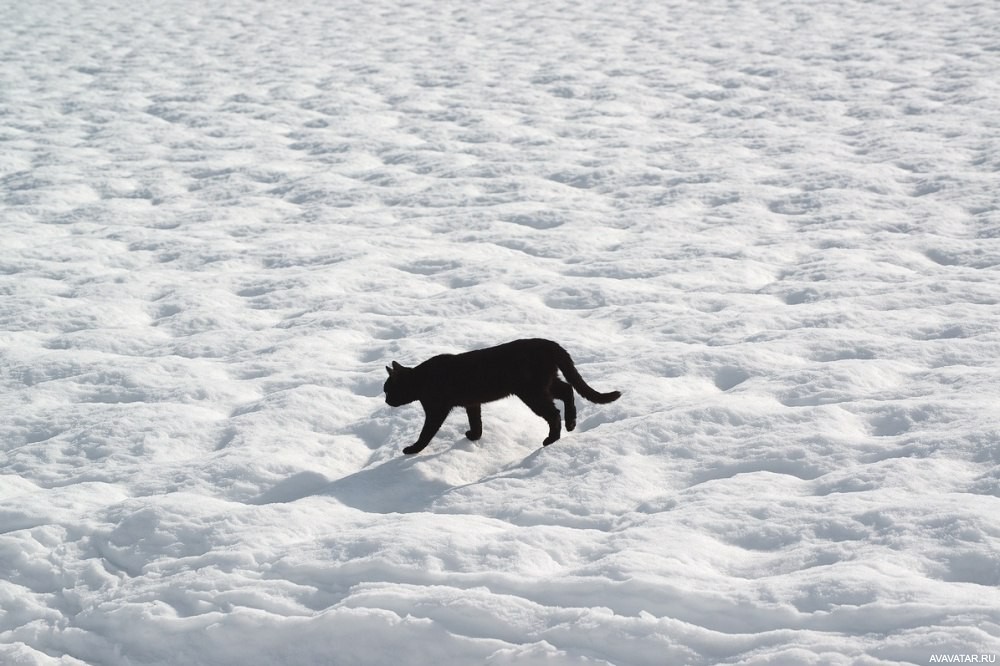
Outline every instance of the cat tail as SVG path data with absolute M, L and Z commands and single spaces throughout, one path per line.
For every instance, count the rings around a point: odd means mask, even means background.
M 605 404 L 617 400 L 621 395 L 621 391 L 613 391 L 605 393 L 598 392 L 587 384 L 577 370 L 568 352 L 559 345 L 555 354 L 556 365 L 573 388 L 584 398 L 594 403 Z

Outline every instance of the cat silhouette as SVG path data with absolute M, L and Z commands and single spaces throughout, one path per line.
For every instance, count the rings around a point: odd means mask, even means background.
M 446 354 L 435 356 L 410 369 L 394 361 L 387 367 L 388 377 L 383 387 L 387 404 L 396 407 L 419 401 L 425 412 L 425 421 L 416 442 L 402 450 L 406 454 L 416 454 L 425 448 L 455 407 L 465 407 L 470 427 L 465 436 L 474 442 L 482 436 L 481 404 L 498 400 L 513 395 L 519 398 L 549 425 L 549 433 L 542 443 L 545 447 L 561 437 L 560 414 L 552 399 L 563 401 L 566 429 L 571 432 L 577 423 L 573 389 L 589 401 L 604 404 L 617 400 L 622 394 L 618 391 L 602 393 L 590 387 L 579 374 L 568 352 L 557 343 L 544 339 L 522 339 L 491 347 L 458 354 Z M 567 381 L 559 378 L 559 371 Z

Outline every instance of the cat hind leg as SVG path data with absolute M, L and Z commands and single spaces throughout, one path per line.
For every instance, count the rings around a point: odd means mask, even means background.
M 574 431 L 576 424 L 576 410 L 573 391 L 571 385 L 557 378 L 552 385 L 552 392 L 555 398 L 563 402 L 564 406 L 564 410 L 565 423 L 567 431 Z
M 547 446 L 560 438 L 561 434 L 561 425 L 560 414 L 553 401 L 551 395 L 545 394 L 519 394 L 516 395 L 535 413 L 546 421 L 549 426 L 549 434 L 543 441 L 543 446 Z

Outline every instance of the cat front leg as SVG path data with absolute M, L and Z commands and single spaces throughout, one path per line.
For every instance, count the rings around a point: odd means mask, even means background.
M 426 447 L 437 432 L 445 420 L 450 410 L 448 408 L 430 407 L 424 405 L 425 421 L 418 438 L 415 443 L 403 449 L 403 453 L 409 455 L 415 454 L 421 451 Z
M 474 441 L 479 440 L 482 435 L 481 404 L 472 404 L 466 406 L 470 429 L 466 432 L 466 436 L 469 440 Z

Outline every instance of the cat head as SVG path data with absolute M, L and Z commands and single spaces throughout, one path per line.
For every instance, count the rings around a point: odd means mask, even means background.
M 412 381 L 412 369 L 401 365 L 394 360 L 391 366 L 386 366 L 388 377 L 384 384 L 385 400 L 388 405 L 396 407 L 410 403 L 418 399 L 418 395 Z

